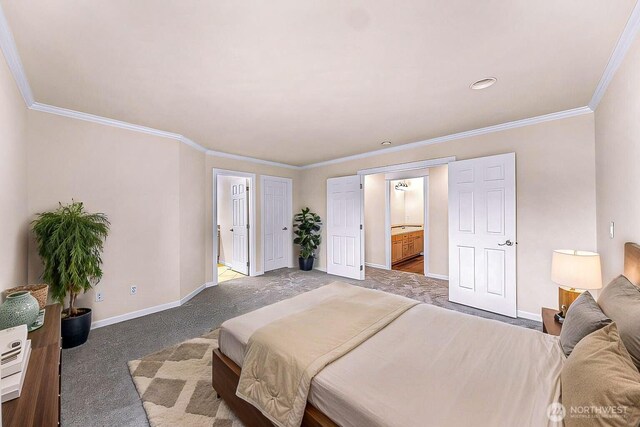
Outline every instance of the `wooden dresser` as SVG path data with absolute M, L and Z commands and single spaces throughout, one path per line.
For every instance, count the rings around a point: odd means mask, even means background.
M 417 231 L 410 231 L 392 235 L 392 264 L 395 264 L 417 256 L 423 251 L 424 240 L 424 232 L 422 229 Z
M 58 303 L 46 307 L 45 323 L 40 329 L 29 333 L 28 337 L 31 341 L 32 348 L 27 373 L 20 398 L 2 404 L 2 427 L 12 426 L 23 427 L 36 426 L 41 427 L 58 426 L 60 422 L 61 352 L 61 307 Z

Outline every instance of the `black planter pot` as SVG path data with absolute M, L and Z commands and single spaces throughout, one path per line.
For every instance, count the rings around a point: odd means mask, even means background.
M 91 309 L 85 308 L 80 308 L 78 316 L 62 318 L 61 323 L 62 346 L 64 349 L 76 347 L 83 344 L 87 341 L 91 325 L 92 314 Z
M 314 258 L 315 257 L 311 256 L 307 258 L 306 259 L 301 257 L 299 259 L 299 266 L 300 270 L 305 271 L 309 271 L 313 269 Z

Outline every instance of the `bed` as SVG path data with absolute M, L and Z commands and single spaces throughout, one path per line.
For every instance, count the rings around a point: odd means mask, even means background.
M 553 425 L 547 415 L 547 407 L 560 399 L 560 376 L 565 357 L 557 337 L 496 321 L 468 315 L 426 304 L 418 304 L 407 310 L 384 328 L 355 348 L 320 371 L 311 382 L 302 425 L 307 426 L 480 426 L 508 425 L 531 426 Z M 213 387 L 247 426 L 271 426 L 269 419 L 259 410 L 236 395 L 248 341 L 255 331 L 275 321 L 312 308 L 342 291 L 345 284 L 331 284 L 230 320 L 223 324 L 220 331 L 220 348 L 213 352 Z M 625 273 L 640 278 L 640 248 L 635 246 L 625 251 Z

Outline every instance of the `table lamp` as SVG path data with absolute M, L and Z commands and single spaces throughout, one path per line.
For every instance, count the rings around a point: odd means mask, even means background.
M 567 310 L 573 301 L 585 290 L 592 290 L 602 288 L 602 280 L 600 258 L 599 254 L 593 252 L 569 250 L 557 250 L 553 251 L 551 280 L 559 285 L 559 307 L 561 311 L 561 317 L 564 318 Z

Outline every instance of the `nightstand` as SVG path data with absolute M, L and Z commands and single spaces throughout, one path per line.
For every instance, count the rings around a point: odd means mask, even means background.
M 542 308 L 543 332 L 552 335 L 559 336 L 562 328 L 562 324 L 556 321 L 554 316 L 559 310 L 548 308 Z

